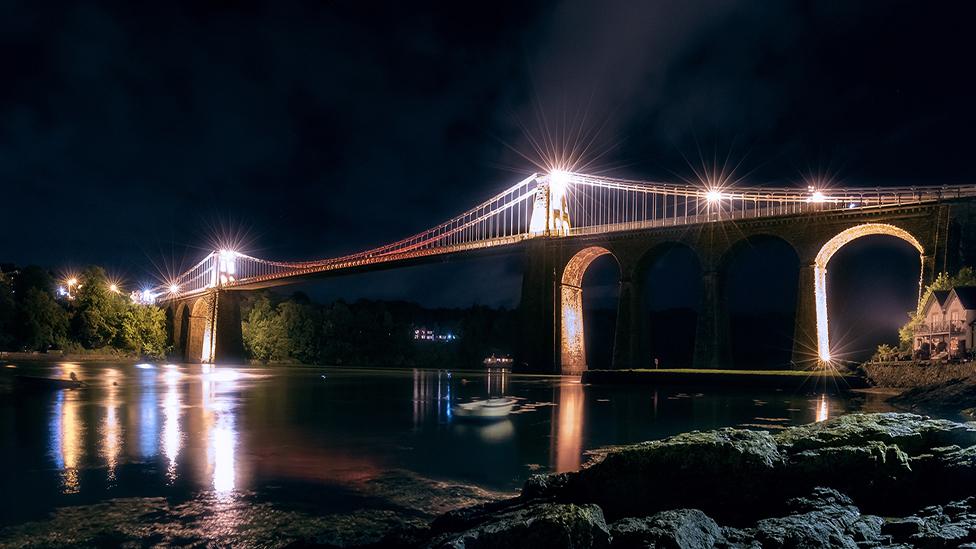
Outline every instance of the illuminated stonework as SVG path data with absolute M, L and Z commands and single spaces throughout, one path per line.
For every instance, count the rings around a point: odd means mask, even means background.
M 571 181 L 571 174 L 557 171 L 551 173 L 540 180 L 534 201 L 530 220 L 529 233 L 534 234 L 547 234 L 551 236 L 567 236 L 571 227 L 568 202 L 568 194 Z
M 199 361 L 205 363 L 213 363 L 215 354 L 215 340 L 214 336 L 215 318 L 215 313 L 212 293 L 198 299 L 193 303 L 189 319 L 189 333 L 187 339 L 187 357 L 192 361 Z
M 560 285 L 561 321 L 561 365 L 563 374 L 580 374 L 586 369 L 586 357 L 583 321 L 582 290 L 582 282 L 584 274 L 591 263 L 597 258 L 610 253 L 606 248 L 595 246 L 580 251 L 571 259 L 564 269 Z
M 858 238 L 871 235 L 887 235 L 899 238 L 911 244 L 920 252 L 920 262 L 924 260 L 924 249 L 917 239 L 910 233 L 894 225 L 877 223 L 870 223 L 852 227 L 841 232 L 826 243 L 820 250 L 816 257 L 814 267 L 814 277 L 817 324 L 817 346 L 818 356 L 821 361 L 828 362 L 832 357 L 829 338 L 828 327 L 826 276 L 826 266 L 835 253 L 848 243 Z

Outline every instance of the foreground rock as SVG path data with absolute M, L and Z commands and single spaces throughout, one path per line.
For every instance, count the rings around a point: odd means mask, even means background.
M 934 412 L 960 412 L 971 417 L 976 417 L 976 376 L 970 376 L 961 378 L 950 379 L 942 382 L 916 387 L 889 399 L 889 402 L 902 409 L 923 410 Z
M 776 434 L 734 429 L 686 433 L 665 439 L 612 449 L 578 472 L 534 476 L 527 482 L 520 497 L 454 511 L 435 519 L 420 546 L 441 547 L 611 547 L 879 547 L 903 544 L 925 547 L 952 547 L 975 540 L 976 526 L 971 507 L 976 493 L 976 425 L 937 420 L 913 414 L 852 414 L 820 423 L 790 428 Z
M 721 529 L 715 521 L 699 510 L 689 509 L 677 509 L 679 510 L 664 511 L 646 518 L 624 518 L 611 525 L 613 548 L 659 547 L 664 548 L 699 547 L 710 547 L 727 541 Z
M 823 422 L 784 430 L 777 434 L 730 429 L 686 433 L 665 439 L 616 449 L 599 461 L 578 472 L 532 477 L 523 490 L 522 499 L 540 498 L 569 503 L 596 503 L 610 520 L 651 514 L 673 508 L 696 508 L 725 523 L 746 523 L 759 518 L 775 516 L 789 498 L 802 497 L 818 486 L 833 488 L 853 498 L 857 505 L 872 512 L 887 514 L 909 513 L 918 508 L 972 494 L 976 478 L 976 426 L 926 418 L 915 414 L 854 414 Z
M 573 548 L 601 548 L 610 546 L 610 533 L 601 510 L 595 505 L 583 505 L 542 503 L 511 509 L 500 513 L 483 522 L 461 532 L 444 533 L 431 541 L 429 547 L 448 548 L 471 548 L 492 549 L 558 547 Z

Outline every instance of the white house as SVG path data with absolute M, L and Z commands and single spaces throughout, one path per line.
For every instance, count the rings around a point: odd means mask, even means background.
M 924 320 L 915 328 L 913 349 L 916 357 L 938 359 L 961 357 L 974 350 L 976 330 L 976 286 L 960 286 L 948 291 L 934 291 L 923 305 Z

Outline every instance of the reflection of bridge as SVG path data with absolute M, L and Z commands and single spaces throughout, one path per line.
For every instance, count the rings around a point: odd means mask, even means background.
M 728 331 L 721 280 L 729 256 L 741 245 L 758 236 L 775 236 L 793 246 L 801 265 L 793 360 L 830 359 L 826 298 L 826 266 L 833 254 L 851 240 L 871 234 L 891 235 L 911 243 L 921 254 L 921 283 L 930 280 L 937 271 L 954 269 L 963 258 L 972 259 L 968 229 L 976 196 L 976 186 L 907 187 L 866 189 L 714 188 L 633 181 L 560 172 L 539 176 L 535 174 L 458 216 L 431 229 L 393 243 L 342 257 L 300 262 L 269 261 L 228 250 L 215 251 L 167 285 L 156 290 L 172 318 L 174 342 L 189 360 L 217 361 L 238 359 L 242 354 L 240 318 L 235 292 L 291 283 L 308 278 L 399 267 L 452 256 L 511 251 L 517 247 L 526 248 L 529 260 L 523 283 L 522 308 L 527 338 L 520 365 L 535 371 L 578 372 L 586 368 L 582 316 L 582 278 L 594 259 L 610 253 L 616 260 L 621 272 L 614 367 L 638 366 L 649 363 L 642 342 L 641 288 L 644 270 L 664 249 L 684 245 L 695 251 L 703 270 L 702 302 L 697 325 L 695 360 L 697 366 L 720 366 L 727 357 Z

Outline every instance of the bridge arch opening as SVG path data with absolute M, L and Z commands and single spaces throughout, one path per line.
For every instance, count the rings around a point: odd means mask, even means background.
M 919 252 L 919 273 L 918 288 L 920 293 L 924 275 L 924 263 L 925 251 L 923 246 L 911 233 L 895 225 L 879 223 L 868 223 L 848 228 L 836 235 L 821 247 L 814 261 L 814 288 L 816 308 L 817 342 L 817 354 L 820 361 L 828 362 L 837 356 L 831 345 L 829 330 L 827 291 L 827 267 L 830 261 L 844 246 L 857 239 L 875 235 L 883 235 L 895 237 L 908 243 Z M 915 298 L 917 302 L 917 293 Z
M 177 307 L 174 322 L 174 344 L 176 353 L 184 362 L 188 362 L 188 341 L 190 330 L 190 307 L 185 303 L 180 303 Z
M 616 259 L 608 249 L 598 246 L 591 246 L 576 253 L 569 261 L 563 270 L 560 285 L 560 355 L 561 373 L 575 375 L 587 370 L 587 365 L 594 362 L 603 366 L 610 361 L 610 352 L 607 352 L 605 357 L 595 357 L 587 352 L 587 340 L 594 344 L 594 334 L 592 329 L 589 333 L 584 329 L 584 276 L 595 261 L 604 256 L 614 257 L 614 264 L 619 272 L 619 267 L 616 263 Z M 609 333 L 609 349 L 612 350 L 613 332 Z M 590 320 L 601 324 L 600 320 L 591 316 Z M 619 291 L 618 283 L 615 290 Z M 602 347 L 608 347 L 605 343 Z
M 791 243 L 780 236 L 769 234 L 755 234 L 736 241 L 725 253 L 720 263 L 720 292 L 724 307 L 722 320 L 729 332 L 725 358 L 730 361 L 732 367 L 743 369 L 783 368 L 789 365 L 792 357 L 800 265 L 799 254 Z
M 657 245 L 645 252 L 637 264 L 634 274 L 635 291 L 639 292 L 637 318 L 633 319 L 636 325 L 635 358 L 635 367 L 658 367 L 663 368 L 688 367 L 693 365 L 696 330 L 702 295 L 702 264 L 697 252 L 687 245 L 675 241 Z

